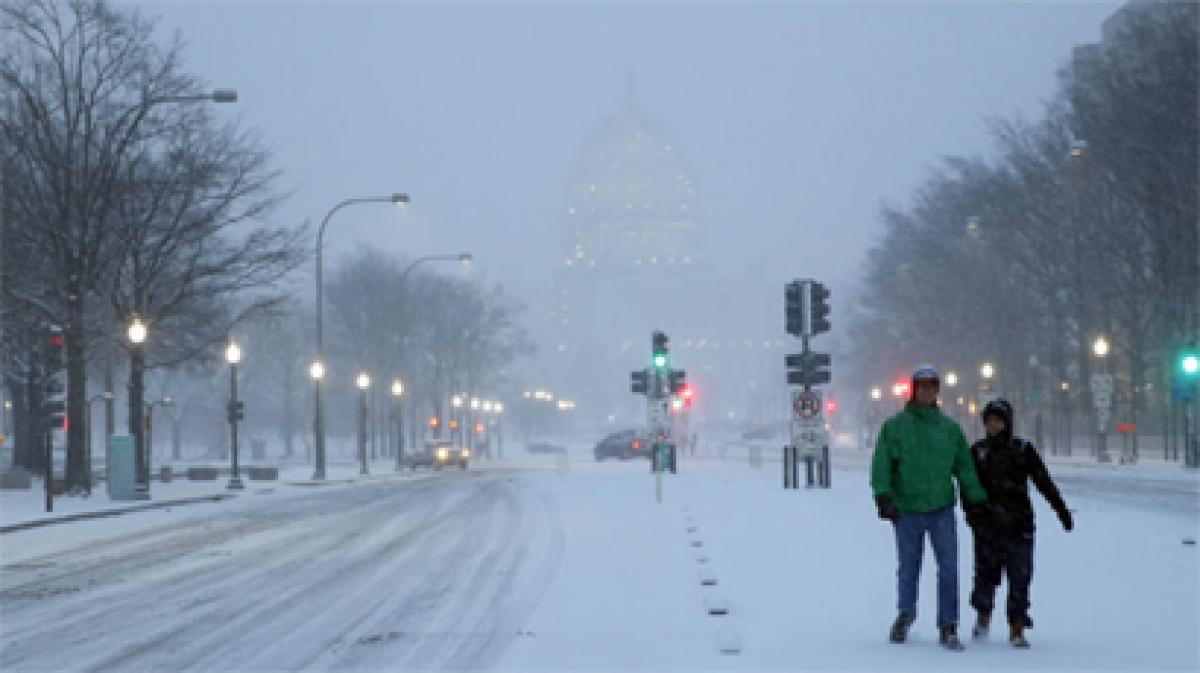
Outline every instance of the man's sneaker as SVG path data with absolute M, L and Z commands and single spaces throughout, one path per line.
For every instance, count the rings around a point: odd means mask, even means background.
M 1024 636 L 1025 625 L 1021 622 L 1014 622 L 1010 624 L 1010 631 L 1009 642 L 1014 648 L 1023 649 L 1029 649 L 1030 644 Z
M 905 612 L 900 612 L 892 626 L 889 635 L 890 642 L 895 643 L 904 643 L 907 638 L 908 631 L 914 620 L 912 616 Z
M 956 633 L 956 627 L 953 623 L 940 628 L 939 643 L 945 648 L 954 651 L 961 651 L 965 649 L 958 637 Z
M 972 630 L 972 637 L 975 639 L 982 639 L 987 637 L 989 631 L 991 612 L 979 612 L 978 615 L 977 620 Z

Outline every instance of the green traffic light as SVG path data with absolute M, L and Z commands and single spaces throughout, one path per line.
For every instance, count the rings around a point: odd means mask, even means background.
M 667 358 L 666 354 L 659 353 L 654 355 L 653 360 L 655 367 L 661 369 L 667 367 Z
M 1200 369 L 1200 356 L 1193 353 L 1189 353 L 1182 356 L 1180 362 L 1181 368 L 1185 375 L 1191 376 L 1195 376 Z

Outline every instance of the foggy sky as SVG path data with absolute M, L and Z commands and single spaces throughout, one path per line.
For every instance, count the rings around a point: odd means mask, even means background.
M 217 86 L 237 88 L 240 101 L 217 111 L 260 131 L 285 173 L 282 186 L 294 194 L 276 214 L 280 222 L 318 221 L 333 204 L 346 197 L 405 191 L 413 196 L 407 213 L 398 215 L 382 205 L 345 210 L 329 228 L 327 249 L 334 258 L 362 244 L 410 255 L 470 251 L 487 280 L 503 283 L 536 311 L 564 243 L 566 185 L 578 154 L 597 124 L 616 107 L 631 73 L 644 106 L 678 143 L 699 183 L 699 222 L 711 256 L 725 273 L 745 274 L 748 289 L 782 313 L 781 285 L 794 276 L 813 276 L 832 281 L 835 293 L 857 277 L 858 263 L 877 230 L 875 216 L 882 202 L 902 202 L 940 156 L 986 152 L 985 116 L 1016 113 L 1036 117 L 1073 45 L 1098 40 L 1101 22 L 1121 3 L 897 3 L 746 5 L 492 5 L 192 2 L 139 4 L 146 14 L 159 17 L 164 36 L 178 28 L 187 42 L 185 67 Z

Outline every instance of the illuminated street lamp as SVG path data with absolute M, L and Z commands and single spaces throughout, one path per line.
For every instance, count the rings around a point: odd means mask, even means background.
M 1110 344 L 1104 336 L 1100 335 L 1092 342 L 1092 354 L 1100 360 L 1100 373 L 1092 377 L 1092 391 L 1097 421 L 1097 450 L 1096 454 L 1098 462 L 1110 462 L 1107 450 L 1107 430 L 1113 392 L 1112 377 L 1108 372 L 1106 359 L 1110 352 Z
M 359 397 L 358 450 L 360 462 L 360 474 L 365 475 L 369 473 L 366 450 L 367 432 L 366 424 L 368 407 L 367 402 L 367 392 L 371 383 L 369 375 L 362 371 L 356 378 L 356 385 L 359 390 Z
M 230 425 L 231 439 L 231 475 L 227 487 L 231 490 L 244 490 L 244 485 L 240 477 L 239 470 L 238 423 L 243 417 L 243 407 L 237 396 L 237 369 L 242 357 L 241 349 L 236 342 L 230 339 L 224 353 L 226 361 L 230 366 L 231 393 L 228 408 L 228 420 Z
M 127 335 L 130 346 L 129 419 L 130 433 L 134 438 L 135 478 L 134 498 L 140 500 L 150 500 L 149 471 L 149 458 L 146 452 L 144 425 L 144 390 L 145 344 L 148 337 L 148 329 L 139 316 L 135 315 L 127 329 Z
M 947 386 L 952 388 L 956 386 L 958 382 L 958 377 L 955 371 L 949 371 L 946 375 L 945 380 Z

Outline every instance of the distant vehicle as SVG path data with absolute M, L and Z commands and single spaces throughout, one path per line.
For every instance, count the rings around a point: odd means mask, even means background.
M 771 427 L 767 425 L 762 425 L 750 428 L 743 432 L 741 436 L 742 440 L 764 440 L 771 439 L 775 434 Z
M 406 455 L 404 462 L 409 468 L 414 470 L 418 467 L 428 467 L 437 470 L 450 466 L 457 465 L 462 469 L 467 469 L 470 457 L 470 450 L 464 447 L 456 447 L 449 440 L 435 440 L 425 442 L 424 451 L 412 453 Z
M 564 446 L 545 442 L 538 442 L 526 444 L 526 451 L 530 453 L 541 454 L 550 454 L 565 453 L 566 449 Z
M 641 457 L 649 458 L 649 446 L 644 436 L 632 429 L 628 429 L 610 434 L 599 441 L 594 448 L 595 461 L 601 461 L 611 457 L 623 460 Z

